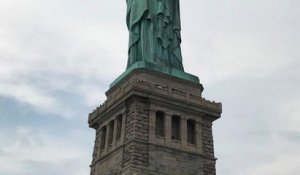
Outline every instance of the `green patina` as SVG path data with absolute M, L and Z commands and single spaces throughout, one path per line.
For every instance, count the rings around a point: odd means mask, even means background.
M 190 81 L 194 82 L 199 83 L 199 79 L 198 77 L 191 74 L 186 73 L 177 69 L 172 68 L 155 64 L 149 62 L 141 61 L 139 62 L 137 62 L 130 67 L 116 79 L 110 84 L 110 87 L 112 87 L 115 85 L 127 75 L 133 70 L 136 69 L 141 69 L 143 68 L 152 70 L 160 72 L 174 76 L 180 78 Z
M 126 20 L 129 33 L 129 40 L 128 57 L 127 70 L 114 81 L 110 86 L 114 85 L 134 69 L 139 68 L 145 68 L 169 74 L 177 77 L 196 82 L 199 82 L 198 77 L 192 75 L 184 72 L 182 61 L 181 46 L 180 48 L 181 40 L 181 26 L 180 19 L 179 0 L 127 0 L 127 11 Z
M 144 61 L 153 63 L 169 67 L 183 71 L 182 59 L 180 46 L 181 40 L 180 32 L 181 28 L 180 21 L 179 0 L 127 0 L 127 13 L 126 20 L 129 33 L 128 63 L 126 68 L 130 68 L 135 62 Z

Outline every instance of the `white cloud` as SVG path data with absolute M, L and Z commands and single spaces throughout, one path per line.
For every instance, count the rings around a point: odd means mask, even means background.
M 39 130 L 32 128 L 18 127 L 16 131 L 6 130 L 1 129 L 0 139 L 1 137 L 2 142 L 0 143 L 0 147 L 3 153 L 0 156 L 0 174 L 16 174 L 20 175 L 31 174 L 36 174 L 41 167 L 48 175 L 47 171 L 52 172 L 51 168 L 55 167 L 59 170 L 63 173 L 65 168 L 69 166 L 67 172 L 78 175 L 84 173 L 88 174 L 89 169 L 88 166 L 91 158 L 87 149 L 82 149 L 83 145 L 79 144 L 74 138 L 70 137 L 59 136 L 51 136 L 43 130 Z M 73 166 L 69 167 L 70 161 L 73 164 L 77 164 L 77 166 Z M 34 164 L 38 164 L 43 165 L 40 167 L 35 167 Z
M 263 165 L 260 167 L 255 168 L 253 172 L 250 173 L 252 174 L 265 174 L 280 175 L 284 174 L 285 175 L 293 175 L 297 174 L 300 170 L 298 166 L 298 165 L 300 161 L 300 157 L 299 159 L 300 154 L 298 153 L 299 154 L 286 155 L 280 154 L 278 158 L 273 162 L 271 162 L 268 164 Z M 277 168 L 277 167 L 281 167 L 282 168 Z
M 46 94 L 44 94 L 38 89 L 27 84 L 17 83 L 18 82 L 14 83 L 3 83 L 0 89 L 2 91 L 2 95 L 6 96 L 6 95 L 22 102 L 26 102 L 35 106 L 40 106 L 41 108 L 48 109 L 48 112 L 50 112 L 48 108 L 53 109 L 53 107 L 57 104 L 56 99 Z
M 74 116 L 73 107 L 69 106 L 63 101 L 61 96 L 56 96 L 57 92 L 75 93 L 79 95 L 88 106 L 94 106 L 95 100 L 99 96 L 99 92 L 103 94 L 108 87 L 109 82 L 115 78 L 124 70 L 126 59 L 123 59 L 123 64 L 118 61 L 126 55 L 126 43 L 116 42 L 121 38 L 127 38 L 116 28 L 108 29 L 95 22 L 95 18 L 98 18 L 101 13 L 91 19 L 97 8 L 93 12 L 89 11 L 91 6 L 82 6 L 82 2 L 66 1 L 33 1 L 27 2 L 14 0 L 12 1 L 2 1 L 2 6 L 0 21 L 3 25 L 0 28 L 0 85 L 0 95 L 13 98 L 21 102 L 29 104 L 39 111 L 56 114 L 65 117 L 69 117 Z M 105 23 L 110 22 L 109 20 L 99 18 Z M 93 96 L 87 92 L 98 92 Z M 81 15 L 73 13 L 80 10 Z M 72 3 L 72 6 L 67 7 L 68 3 Z M 83 84 L 86 89 L 82 90 Z
M 229 78 L 237 78 L 242 77 L 246 78 L 261 77 L 266 77 L 275 73 L 282 67 L 294 63 L 299 60 L 300 56 L 297 47 L 300 43 L 299 36 L 300 24 L 296 22 L 299 12 L 295 7 L 296 1 L 287 1 L 283 2 L 279 0 L 274 1 L 268 0 L 262 1 L 217 1 L 205 1 L 182 3 L 183 25 L 183 48 L 185 66 L 188 71 L 196 74 L 207 83 L 212 83 Z

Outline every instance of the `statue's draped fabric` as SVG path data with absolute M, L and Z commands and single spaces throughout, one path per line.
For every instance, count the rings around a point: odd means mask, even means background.
M 181 31 L 180 23 L 179 0 L 127 0 L 127 25 L 129 32 L 129 47 L 128 52 L 129 56 L 128 61 L 127 68 L 139 61 L 143 61 L 177 69 L 183 71 L 181 50 L 180 46 L 181 40 L 180 29 Z

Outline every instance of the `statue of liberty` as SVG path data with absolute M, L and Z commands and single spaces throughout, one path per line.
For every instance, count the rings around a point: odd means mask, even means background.
M 180 33 L 181 29 L 180 19 L 179 0 L 127 0 L 127 17 L 126 21 L 129 32 L 129 38 L 128 61 L 127 68 L 140 61 L 148 62 L 157 65 L 176 69 L 180 71 L 184 71 L 182 63 L 182 58 L 180 45 L 181 41 L 181 37 Z

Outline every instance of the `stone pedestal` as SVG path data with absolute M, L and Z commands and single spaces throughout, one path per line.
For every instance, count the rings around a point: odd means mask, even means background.
M 106 92 L 107 100 L 99 107 L 90 113 L 88 122 L 90 127 L 96 129 L 96 136 L 93 156 L 93 160 L 91 166 L 91 175 L 216 175 L 215 167 L 216 159 L 214 155 L 212 128 L 212 122 L 220 117 L 222 108 L 220 103 L 211 102 L 204 99 L 201 95 L 203 88 L 201 84 L 147 69 L 134 69 L 121 80 Z

